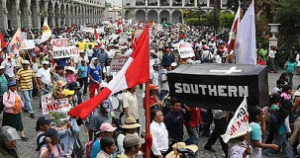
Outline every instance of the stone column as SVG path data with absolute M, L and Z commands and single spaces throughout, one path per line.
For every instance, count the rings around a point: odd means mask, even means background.
M 194 0 L 194 6 L 197 7 L 197 0 Z
M 182 0 L 182 5 L 184 8 L 185 4 L 185 0 Z
M 67 8 L 65 4 L 62 4 L 61 7 L 61 17 L 62 25 L 66 25 L 66 14 Z
M 210 0 L 207 0 L 207 7 L 210 7 Z
M 76 10 L 75 5 L 72 5 L 71 16 L 72 21 L 72 25 L 75 24 L 76 24 L 76 19 L 75 14 Z
M 55 3 L 51 3 L 49 7 L 49 11 L 48 16 L 49 14 L 48 19 L 48 25 L 53 28 L 56 27 L 55 19 L 55 15 L 58 13 L 55 13 Z
M 169 0 L 169 4 L 170 2 L 169 6 L 172 6 L 173 4 L 173 0 Z
M 35 3 L 31 3 L 32 8 L 31 12 L 32 10 L 32 22 L 33 28 L 38 29 L 39 29 L 42 27 L 40 26 L 41 22 L 41 18 L 40 11 L 39 0 L 35 0 Z M 31 2 L 33 2 L 32 0 Z
M 0 24 L 0 28 L 4 36 L 5 31 L 6 32 L 8 28 L 8 17 L 7 19 L 8 9 L 7 11 L 5 0 L 3 3 L 3 0 L 1 0 L 0 1 L 2 1 L 2 4 L 4 5 L 0 6 L 0 19 L 2 22 Z
M 70 5 L 68 4 L 66 4 L 65 9 L 66 9 L 65 14 L 65 22 L 67 23 L 64 23 L 68 26 L 70 26 L 71 22 L 70 17 Z
M 148 6 L 148 0 L 145 0 L 145 6 Z
M 62 15 L 63 15 L 62 8 L 63 7 L 61 3 L 56 4 L 59 6 L 56 8 L 55 7 L 57 15 L 56 16 L 56 25 L 57 27 L 61 27 Z
M 23 28 L 27 28 L 29 31 L 32 27 L 32 22 L 31 15 L 32 13 L 30 7 L 31 6 L 30 1 L 26 0 L 26 4 L 22 4 L 20 5 L 21 9 L 20 7 L 21 13 L 21 27 Z
M 172 13 L 173 12 L 169 11 L 169 15 L 170 19 L 169 17 L 169 22 L 172 23 Z
M 14 14 L 12 17 L 11 22 L 12 26 L 16 31 L 19 28 L 21 28 L 21 11 L 19 7 L 19 2 L 20 1 L 16 0 L 14 4 L 14 2 L 11 3 L 12 14 L 13 12 Z
M 86 24 L 86 9 L 85 8 L 87 7 L 83 6 L 82 9 L 82 23 L 83 25 Z
M 157 6 L 160 7 L 160 0 L 157 0 Z

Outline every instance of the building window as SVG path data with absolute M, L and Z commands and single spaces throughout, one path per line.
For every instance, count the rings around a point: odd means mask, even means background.
M 169 0 L 161 0 L 160 2 L 160 6 L 169 6 Z
M 148 6 L 157 6 L 158 4 L 158 0 L 148 0 Z
M 137 0 L 136 2 L 136 6 L 144 6 L 146 4 L 145 0 Z
M 173 2 L 173 6 L 182 6 L 182 0 L 176 0 L 174 1 Z

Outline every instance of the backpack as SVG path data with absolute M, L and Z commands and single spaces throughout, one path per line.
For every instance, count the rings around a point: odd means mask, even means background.
M 271 114 L 270 117 L 270 130 L 273 130 L 276 134 L 281 124 L 278 119 L 278 115 L 277 112 L 278 114 L 278 110 L 275 114 Z
M 90 141 L 85 145 L 86 153 L 86 158 L 90 158 L 90 154 L 92 149 L 93 144 L 97 139 L 100 143 L 100 138 L 96 138 L 96 139 Z

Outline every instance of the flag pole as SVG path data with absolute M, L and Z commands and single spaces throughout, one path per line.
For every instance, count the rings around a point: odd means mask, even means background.
M 147 140 L 150 136 L 150 107 L 149 102 L 150 104 L 150 100 L 149 96 L 150 98 L 149 82 L 150 81 L 146 82 L 146 90 L 145 97 L 146 103 L 145 107 L 146 119 L 146 135 L 145 137 Z M 150 158 L 151 156 L 151 146 L 150 148 L 147 144 L 146 146 L 146 153 L 145 158 Z

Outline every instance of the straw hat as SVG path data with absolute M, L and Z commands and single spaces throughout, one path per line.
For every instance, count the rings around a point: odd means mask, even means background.
M 128 117 L 127 119 L 126 117 L 125 123 L 122 127 L 121 125 L 121 128 L 126 129 L 132 129 L 139 128 L 141 125 L 138 123 L 136 121 L 133 117 Z
M 179 143 L 175 143 L 172 147 L 173 149 L 172 153 L 171 151 L 168 155 L 167 154 L 165 158 L 179 158 L 179 154 L 177 150 L 177 149 L 182 148 L 184 148 L 192 150 L 194 152 L 198 151 L 198 146 L 193 144 L 194 145 L 187 145 L 183 142 L 177 142 Z

